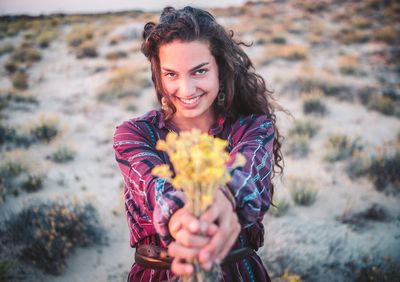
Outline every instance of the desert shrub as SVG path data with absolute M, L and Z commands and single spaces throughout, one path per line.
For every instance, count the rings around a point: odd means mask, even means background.
M 317 190 L 314 186 L 314 182 L 310 179 L 293 178 L 290 181 L 289 187 L 291 195 L 293 200 L 297 205 L 308 206 L 312 205 L 316 200 L 317 194 Z
M 8 43 L 6 44 L 4 44 L 0 46 L 0 56 L 1 56 L 8 53 L 12 52 L 14 50 L 14 46 L 12 44 Z
M 34 192 L 40 190 L 43 186 L 43 184 L 45 176 L 42 174 L 37 174 L 29 173 L 26 177 L 26 179 L 22 181 L 21 186 L 21 188 L 28 192 Z
M 285 146 L 285 153 L 297 158 L 303 157 L 307 156 L 310 150 L 310 140 L 316 133 L 319 129 L 318 125 L 312 122 L 308 121 L 298 121 L 289 129 L 287 141 L 288 142 Z
M 389 257 L 383 259 L 379 259 L 375 258 L 371 260 L 365 258 L 362 265 L 356 268 L 354 272 L 356 276 L 354 281 L 358 282 L 375 281 L 384 282 L 388 282 L 397 281 L 400 276 L 400 265 L 398 261 L 394 261 Z
M 397 152 L 393 154 L 378 154 L 373 157 L 368 168 L 367 172 L 370 178 L 374 182 L 375 188 L 379 191 L 385 191 L 397 193 L 400 192 L 400 152 Z
M 352 29 L 343 29 L 338 32 L 336 36 L 337 40 L 345 44 L 364 43 L 366 43 L 369 39 L 369 35 L 366 31 L 362 30 Z
M 15 129 L 0 123 L 0 146 L 5 146 L 6 150 L 9 150 L 14 148 L 23 147 L 28 147 L 35 142 L 35 141 L 30 134 L 18 133 Z
M 93 29 L 85 27 L 77 27 L 70 31 L 70 32 L 66 37 L 66 41 L 69 46 L 73 47 L 77 47 L 81 45 L 84 42 L 93 38 L 94 34 L 94 33 Z
M 381 41 L 389 44 L 393 44 L 394 43 L 400 39 L 399 33 L 394 26 L 390 25 L 391 26 L 386 26 L 378 29 L 374 31 L 373 35 L 374 33 L 373 39 L 377 41 Z
M 56 31 L 54 30 L 47 30 L 43 32 L 39 34 L 39 35 L 36 39 L 36 41 L 39 47 L 44 48 L 45 48 L 49 47 L 50 43 L 57 38 L 58 35 Z
M 30 132 L 34 138 L 36 138 L 38 141 L 49 142 L 56 137 L 59 132 L 58 123 L 58 117 L 56 116 L 49 116 L 41 115 L 36 123 L 31 127 Z
M 0 167 L 0 203 L 5 201 L 7 195 L 11 194 L 18 195 L 18 188 L 20 176 L 28 171 L 29 171 L 29 167 L 25 161 L 22 157 L 20 152 L 14 152 L 4 155 L 6 156 L 1 156 L 2 160 Z
M 308 55 L 308 49 L 305 47 L 301 45 L 295 44 L 290 44 L 292 45 L 287 45 L 271 47 L 268 47 L 266 52 L 267 58 L 273 59 L 276 58 L 280 58 L 289 60 L 294 61 L 306 59 Z
M 104 230 L 99 224 L 97 211 L 92 204 L 84 204 L 68 202 L 50 202 L 34 204 L 28 207 L 18 214 L 12 216 L 5 224 L 5 233 L 9 242 L 15 246 L 16 255 L 19 259 L 27 262 L 38 268 L 55 275 L 61 274 L 65 267 L 67 258 L 76 247 L 81 246 L 88 246 L 97 243 L 101 243 L 105 241 Z
M 374 221 L 378 222 L 383 221 L 387 221 L 388 217 L 387 211 L 381 206 L 375 203 L 374 203 L 362 211 L 356 212 L 349 210 L 345 212 L 340 216 L 335 219 L 340 222 L 347 225 L 355 231 L 360 231 L 364 229 L 369 226 L 369 222 Z
M 31 47 L 21 47 L 14 50 L 14 51 L 11 55 L 11 59 L 16 62 L 21 63 L 30 63 L 40 61 L 42 57 L 39 51 L 38 50 Z
M 313 114 L 321 116 L 325 115 L 327 111 L 325 104 L 321 101 L 322 97 L 324 96 L 322 91 L 321 91 L 317 89 L 307 94 L 301 96 L 303 103 L 303 112 L 306 114 Z
M 315 76 L 304 76 L 289 82 L 285 86 L 285 90 L 297 92 L 308 93 L 316 90 L 317 89 L 321 90 L 326 96 L 332 96 L 340 98 L 346 100 L 353 100 L 354 96 L 354 92 L 353 88 L 349 86 L 344 84 L 340 81 L 329 77 L 327 78 L 323 78 Z
M 369 28 L 371 25 L 371 20 L 364 16 L 353 16 L 355 17 L 350 17 L 350 23 L 353 27 L 363 29 Z
M 386 96 L 380 95 L 371 95 L 368 100 L 367 105 L 369 109 L 377 111 L 385 115 L 391 116 L 392 115 L 400 115 L 400 110 L 396 109 L 399 105 L 399 103 L 397 103 L 390 98 Z
M 105 57 L 106 57 L 106 59 L 110 60 L 114 60 L 118 59 L 125 58 L 127 57 L 127 53 L 124 51 L 115 51 L 107 53 Z
M 13 281 L 11 280 L 12 276 L 12 271 L 15 266 L 15 262 L 6 260 L 2 260 L 1 262 L 0 260 L 0 281 Z
M 359 65 L 358 58 L 354 56 L 348 55 L 346 55 L 339 58 L 339 69 L 341 73 L 346 74 L 357 74 L 361 73 L 359 69 L 360 66 Z
M 124 38 L 120 35 L 115 35 L 111 37 L 109 41 L 109 45 L 112 46 L 116 45 L 122 41 L 123 39 Z
M 10 74 L 11 74 L 15 73 L 18 69 L 19 68 L 17 63 L 11 60 L 7 60 L 9 61 L 5 62 L 4 67 L 6 71 Z
M 359 177 L 360 177 L 366 174 L 369 166 L 369 161 L 364 151 L 356 151 L 348 161 L 346 165 L 346 172 L 348 176 L 352 179 Z
M 28 76 L 25 72 L 19 71 L 18 71 L 11 76 L 11 79 L 13 86 L 15 89 L 24 90 L 28 89 L 29 85 L 28 84 Z
M 354 152 L 358 150 L 358 151 L 362 149 L 362 147 L 357 139 L 355 140 L 350 140 L 346 135 L 338 134 L 331 134 L 328 138 L 325 145 L 326 148 L 325 159 L 330 162 L 333 162 L 345 159 L 351 157 Z
M 287 41 L 285 36 L 277 34 L 273 34 L 272 39 L 271 37 L 271 41 L 275 44 L 286 44 Z
M 290 205 L 288 201 L 284 198 L 280 199 L 276 200 L 278 201 L 274 201 L 274 205 L 271 205 L 268 211 L 268 214 L 270 214 L 275 217 L 281 217 L 285 215 L 288 211 L 290 207 Z
M 145 88 L 151 85 L 150 81 L 143 71 L 141 72 L 135 67 L 131 66 L 127 66 L 114 70 L 109 80 L 105 84 L 100 86 L 97 90 L 97 96 L 98 100 L 103 101 L 110 101 L 127 97 L 135 97 L 139 96 L 141 91 Z
M 51 156 L 51 160 L 58 163 L 65 163 L 73 160 L 76 154 L 75 150 L 72 149 L 66 146 L 60 146 Z
M 93 41 L 85 41 L 77 47 L 76 48 L 76 57 L 80 59 L 83 58 L 94 58 L 98 56 L 96 43 Z
M 295 158 L 300 158 L 305 157 L 309 154 L 310 150 L 310 139 L 311 138 L 306 135 L 300 135 L 296 134 L 296 135 L 291 136 L 286 145 L 285 143 L 285 153 Z
M 289 129 L 288 135 L 291 136 L 298 135 L 302 135 L 306 136 L 310 138 L 314 137 L 317 132 L 319 129 L 319 125 L 313 122 L 309 121 L 296 121 L 293 126 Z

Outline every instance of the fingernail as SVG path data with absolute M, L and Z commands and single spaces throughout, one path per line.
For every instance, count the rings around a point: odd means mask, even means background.
M 196 231 L 198 226 L 198 224 L 196 222 L 192 221 L 191 223 L 190 221 L 189 227 L 190 225 L 190 229 L 193 231 Z
M 185 271 L 187 274 L 191 274 L 193 270 L 193 269 L 192 265 L 188 265 L 185 267 Z
M 202 221 L 201 224 L 201 230 L 202 232 L 206 232 L 208 228 L 208 226 L 207 222 Z
M 178 228 L 179 224 L 179 222 L 175 221 L 177 222 L 173 222 L 171 226 L 171 229 L 176 230 Z
M 210 256 L 211 255 L 207 252 L 205 252 L 205 254 L 204 252 L 202 256 L 204 261 L 208 260 Z

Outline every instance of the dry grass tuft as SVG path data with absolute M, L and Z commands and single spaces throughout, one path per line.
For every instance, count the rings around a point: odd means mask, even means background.
M 98 100 L 104 102 L 116 100 L 121 99 L 128 97 L 138 97 L 143 89 L 152 85 L 148 77 L 148 74 L 144 72 L 142 68 L 135 66 L 126 66 L 117 69 L 112 72 L 109 80 L 105 84 L 100 86 L 97 91 L 97 96 Z

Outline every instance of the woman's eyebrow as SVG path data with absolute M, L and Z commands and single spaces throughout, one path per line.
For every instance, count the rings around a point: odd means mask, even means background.
M 209 64 L 209 62 L 205 62 L 203 63 L 202 63 L 190 69 L 189 72 L 195 71 L 196 70 L 204 66 Z M 162 67 L 162 70 L 170 72 L 175 72 L 174 70 L 164 67 Z

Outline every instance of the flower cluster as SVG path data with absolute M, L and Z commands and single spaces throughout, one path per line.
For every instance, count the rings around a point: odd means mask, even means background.
M 241 154 L 237 154 L 236 160 L 231 160 L 230 155 L 225 150 L 227 143 L 225 140 L 213 137 L 194 128 L 192 131 L 184 131 L 179 134 L 171 132 L 167 135 L 166 140 L 159 140 L 156 147 L 159 150 L 167 152 L 175 172 L 175 178 L 170 170 L 169 165 L 165 164 L 157 166 L 153 169 L 152 173 L 172 183 L 175 188 L 185 191 L 188 207 L 195 216 L 200 216 L 212 202 L 215 189 L 226 184 L 231 178 L 229 170 L 244 165 L 245 159 Z

